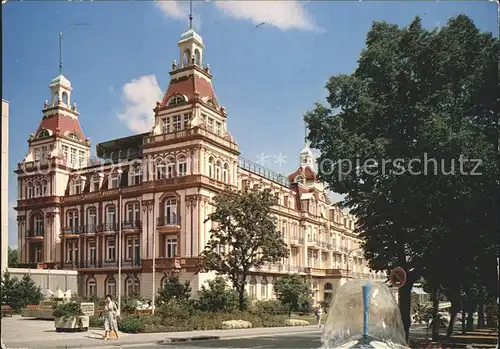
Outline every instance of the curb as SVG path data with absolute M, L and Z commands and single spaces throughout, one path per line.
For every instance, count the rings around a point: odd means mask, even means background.
M 157 344 L 161 345 L 166 344 L 172 343 L 187 342 L 193 341 L 214 340 L 219 340 L 222 338 L 219 336 L 197 336 L 195 337 L 174 338 L 168 338 L 164 340 L 157 341 Z

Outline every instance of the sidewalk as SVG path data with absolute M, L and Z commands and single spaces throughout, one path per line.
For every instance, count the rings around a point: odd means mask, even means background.
M 120 333 L 120 339 L 106 341 L 102 340 L 103 329 L 91 329 L 87 332 L 71 333 L 56 333 L 53 321 L 45 321 L 26 319 L 14 316 L 13 318 L 2 318 L 2 334 L 3 340 L 7 348 L 25 348 L 29 349 L 46 348 L 56 349 L 57 348 L 86 348 L 107 347 L 121 345 L 145 344 L 149 343 L 154 344 L 180 340 L 188 340 L 193 337 L 215 337 L 221 339 L 279 335 L 289 335 L 318 332 L 318 337 L 321 331 L 315 325 L 300 327 L 259 328 L 232 330 L 216 330 L 200 331 L 155 333 L 139 334 L 130 334 Z

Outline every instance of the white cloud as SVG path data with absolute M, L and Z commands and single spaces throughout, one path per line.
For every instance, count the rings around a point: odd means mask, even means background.
M 272 25 L 284 30 L 294 28 L 296 29 L 311 30 L 317 29 L 306 12 L 301 4 L 297 1 L 285 1 L 281 0 L 269 1 L 216 1 L 215 6 L 234 18 L 250 20 L 257 25 L 264 22 L 268 25 Z
M 155 0 L 155 4 L 167 17 L 178 18 L 176 19 L 182 18 L 187 19 L 189 14 L 188 8 L 185 4 L 181 5 L 179 1 L 171 0 Z
M 122 99 L 124 106 L 124 111 L 118 115 L 119 119 L 124 122 L 131 131 L 142 133 L 150 130 L 154 122 L 153 113 L 154 104 L 163 96 L 155 75 L 145 75 L 131 81 L 124 85 L 123 90 Z

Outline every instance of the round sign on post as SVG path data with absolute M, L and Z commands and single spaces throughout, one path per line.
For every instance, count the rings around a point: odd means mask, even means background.
M 390 274 L 390 278 L 391 284 L 395 287 L 400 288 L 406 283 L 407 275 L 404 269 L 400 267 L 395 267 L 397 268 L 392 269 Z

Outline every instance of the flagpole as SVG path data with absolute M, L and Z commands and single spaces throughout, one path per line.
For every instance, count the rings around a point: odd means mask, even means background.
M 121 291 L 122 283 L 122 248 L 122 194 L 120 189 L 119 198 L 119 213 L 118 220 L 119 218 L 118 227 L 118 235 L 119 233 L 118 240 L 118 313 L 121 314 L 121 297 L 122 289 Z
M 152 259 L 152 281 L 153 285 L 152 290 L 152 314 L 156 313 L 155 312 L 155 304 L 156 282 L 156 232 L 155 211 L 155 201 L 153 197 L 153 204 L 152 208 L 153 214 L 153 237 L 152 246 L 153 250 Z

